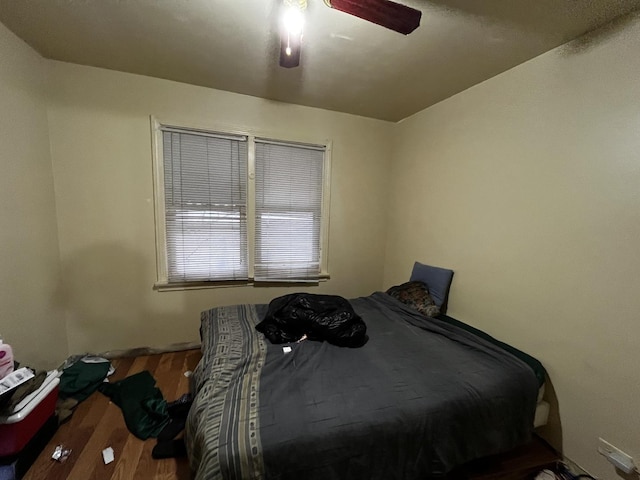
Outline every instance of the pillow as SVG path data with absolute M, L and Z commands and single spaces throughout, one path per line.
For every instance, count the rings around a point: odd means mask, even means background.
M 386 293 L 407 305 L 414 308 L 424 315 L 431 317 L 438 315 L 440 311 L 429 293 L 428 289 L 424 282 L 418 281 L 413 281 L 389 288 Z
M 419 263 L 415 262 L 411 276 L 409 281 L 421 281 L 425 283 L 435 303 L 440 309 L 442 313 L 446 313 L 447 299 L 451 283 L 454 272 L 451 270 Z

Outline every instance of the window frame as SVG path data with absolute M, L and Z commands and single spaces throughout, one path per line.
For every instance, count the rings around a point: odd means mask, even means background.
M 150 119 L 152 146 L 152 156 L 156 259 L 156 281 L 153 288 L 160 291 L 259 285 L 263 286 L 299 283 L 316 283 L 330 279 L 328 267 L 331 169 L 332 140 L 319 141 L 288 134 L 289 139 L 282 139 L 281 132 L 269 132 L 225 126 L 196 126 L 190 123 L 167 121 L 161 121 L 151 114 Z M 233 281 L 168 282 L 168 259 L 164 175 L 163 128 L 172 128 L 189 132 L 219 135 L 246 136 L 248 146 L 247 191 L 247 234 L 249 279 Z M 255 138 L 296 146 L 324 147 L 324 154 L 320 232 L 320 271 L 318 280 L 289 282 L 283 281 L 255 281 L 254 274 L 256 238 L 255 155 Z

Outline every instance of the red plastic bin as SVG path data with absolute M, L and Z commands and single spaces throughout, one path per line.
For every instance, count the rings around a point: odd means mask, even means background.
M 50 372 L 39 389 L 28 396 L 19 403 L 13 413 L 7 417 L 0 417 L 0 457 L 12 456 L 19 453 L 45 423 L 55 412 L 58 395 L 58 386 L 59 382 L 58 371 Z

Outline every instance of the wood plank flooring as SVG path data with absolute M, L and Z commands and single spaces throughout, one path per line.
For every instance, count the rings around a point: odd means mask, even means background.
M 151 452 L 156 443 L 156 439 L 140 440 L 130 434 L 125 424 L 120 408 L 111 402 L 108 397 L 96 392 L 89 399 L 77 406 L 70 420 L 62 425 L 23 478 L 27 480 L 124 480 L 128 479 L 143 480 L 150 479 L 179 480 L 191 478 L 186 458 L 156 460 L 152 458 Z M 147 369 L 156 379 L 158 387 L 167 401 L 173 401 L 188 391 L 188 379 L 183 372 L 194 369 L 201 356 L 199 349 L 186 351 L 111 360 L 116 370 L 109 380 L 116 381 Z M 73 451 L 66 462 L 60 464 L 50 458 L 56 446 L 62 443 Z M 115 461 L 105 466 L 102 457 L 102 450 L 110 446 L 114 449 Z
M 554 468 L 561 457 L 545 442 L 535 435 L 529 445 L 524 445 L 504 454 L 489 457 L 471 462 L 453 472 L 448 476 L 447 480 L 529 480 L 534 478 L 537 473 L 546 468 Z

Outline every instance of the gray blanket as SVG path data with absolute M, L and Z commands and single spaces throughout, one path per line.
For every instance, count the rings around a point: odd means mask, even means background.
M 197 479 L 358 480 L 419 479 L 441 475 L 468 461 L 512 449 L 531 437 L 538 385 L 534 372 L 519 359 L 467 331 L 435 319 L 429 319 L 385 294 L 379 293 L 350 301 L 367 325 L 370 341 L 359 349 L 341 348 L 325 343 L 307 341 L 291 345 L 292 353 L 284 354 L 281 345 L 270 345 L 254 328 L 264 313 L 266 305 L 244 305 L 212 309 L 202 314 L 203 358 L 195 373 L 198 392 L 187 423 L 187 445 L 191 466 Z

